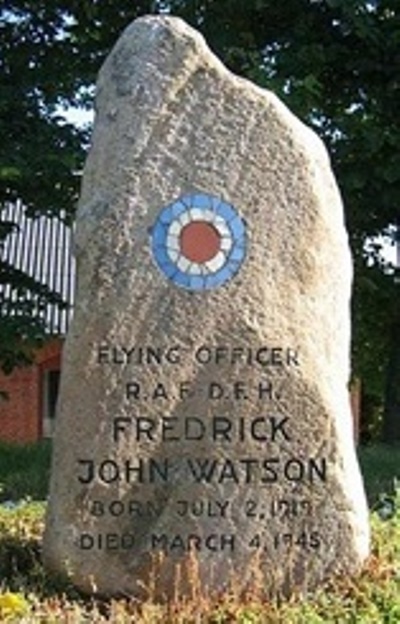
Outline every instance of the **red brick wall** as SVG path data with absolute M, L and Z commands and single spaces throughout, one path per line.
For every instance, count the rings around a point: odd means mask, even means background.
M 33 366 L 16 369 L 11 375 L 6 376 L 0 372 L 0 390 L 8 392 L 8 400 L 0 399 L 0 440 L 10 442 L 26 443 L 36 441 L 42 437 L 42 421 L 43 373 L 47 370 L 56 370 L 60 368 L 60 356 L 62 344 L 61 339 L 53 339 L 37 352 Z

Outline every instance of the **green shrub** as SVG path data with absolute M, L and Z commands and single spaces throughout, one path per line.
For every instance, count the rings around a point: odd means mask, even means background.
M 385 495 L 393 496 L 396 488 L 396 481 L 400 484 L 400 446 L 389 446 L 382 444 L 360 447 L 358 452 L 361 469 L 363 475 L 369 503 L 372 508 Z
M 16 501 L 29 497 L 36 500 L 43 500 L 47 498 L 50 474 L 51 452 L 51 445 L 50 441 L 41 441 L 43 442 L 27 445 L 21 445 L 0 443 L 0 502 L 9 500 Z
M 44 513 L 44 503 L 24 501 L 16 505 L 0 505 L 0 578 L 13 590 L 17 589 L 21 581 L 28 577 L 40 563 L 40 546 L 43 529 Z

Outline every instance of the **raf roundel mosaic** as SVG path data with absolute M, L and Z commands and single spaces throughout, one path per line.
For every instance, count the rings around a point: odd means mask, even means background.
M 245 258 L 247 241 L 245 223 L 233 206 L 220 199 L 207 194 L 198 193 L 183 196 L 161 210 L 151 231 L 151 247 L 154 258 L 159 268 L 170 281 L 182 288 L 195 291 L 208 290 L 221 286 L 233 277 L 239 270 Z

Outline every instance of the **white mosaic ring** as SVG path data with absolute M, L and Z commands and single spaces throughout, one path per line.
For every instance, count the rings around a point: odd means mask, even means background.
M 161 210 L 151 231 L 151 249 L 157 265 L 167 278 L 180 287 L 195 291 L 212 289 L 222 285 L 229 280 L 237 273 L 245 258 L 247 241 L 245 223 L 233 206 L 220 199 L 204 193 L 198 193 L 183 196 Z

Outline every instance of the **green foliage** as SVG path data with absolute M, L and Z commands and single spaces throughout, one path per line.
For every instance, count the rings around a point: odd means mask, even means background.
M 16 506 L 6 507 L 0 506 L 0 577 L 7 586 L 14 591 L 18 590 L 25 576 L 30 575 L 37 567 L 39 563 L 40 543 L 43 527 L 44 503 L 25 501 Z
M 359 460 L 366 487 L 367 494 L 370 506 L 374 507 L 380 503 L 382 494 L 393 496 L 395 492 L 396 486 L 400 484 L 400 445 L 392 447 L 384 444 L 375 444 L 367 446 L 361 446 L 358 451 Z
M 56 107 L 66 98 L 72 98 L 80 83 L 67 64 L 68 58 L 64 58 L 63 69 L 59 64 L 66 51 L 61 34 L 65 19 L 61 8 L 49 8 L 48 3 L 4 2 L 2 10 L 2 28 L 0 32 L 2 81 L 0 87 L 1 134 L 2 138 L 0 149 L 0 204 L 22 200 L 30 214 L 59 214 L 64 210 L 68 216 L 73 213 L 79 182 L 78 171 L 82 163 L 83 154 L 82 143 L 86 135 L 71 125 L 63 123 L 56 113 Z
M 171 2 L 172 11 L 184 16 L 192 25 L 198 25 L 214 49 L 234 71 L 247 76 L 276 92 L 307 123 L 312 126 L 327 144 L 344 198 L 346 217 L 355 263 L 355 283 L 353 303 L 353 355 L 354 375 L 363 377 L 365 395 L 382 407 L 388 369 L 392 327 L 399 314 L 399 283 L 390 275 L 376 248 L 366 252 L 365 241 L 397 225 L 400 196 L 399 126 L 400 86 L 398 75 L 400 32 L 400 7 L 397 0 L 378 0 L 370 3 L 365 0 L 289 0 L 283 3 L 266 0 L 244 2 L 240 0 L 226 0 L 208 3 L 176 0 Z M 393 228 L 389 234 L 393 239 L 397 231 Z
M 39 443 L 28 445 L 21 445 L 0 443 L 0 503 L 3 501 L 16 501 L 30 497 L 36 500 L 45 500 L 47 496 L 50 473 L 51 445 L 50 441 L 43 441 Z
M 381 414 L 388 370 L 392 328 L 399 320 L 399 289 L 377 252 L 366 251 L 365 243 L 373 236 L 387 231 L 393 239 L 398 224 L 398 208 L 400 192 L 399 128 L 400 86 L 398 78 L 400 31 L 399 0 L 267 0 L 121 0 L 83 1 L 7 0 L 2 11 L 4 24 L 0 36 L 4 57 L 0 62 L 3 73 L 0 96 L 2 143 L 0 147 L 0 203 L 20 198 L 32 213 L 58 213 L 65 209 L 68 218 L 73 218 L 79 175 L 88 138 L 87 132 L 75 128 L 61 120 L 58 105 L 90 105 L 96 73 L 122 30 L 134 18 L 147 13 L 168 12 L 181 16 L 203 33 L 212 48 L 232 70 L 274 90 L 303 120 L 314 128 L 327 144 L 344 198 L 346 217 L 355 263 L 355 283 L 353 303 L 354 333 L 353 348 L 354 374 L 363 377 L 365 401 L 377 406 L 371 412 L 370 430 L 378 431 L 376 414 Z
M 0 45 L 2 50 L 0 61 L 0 132 L 2 139 L 0 145 L 0 212 L 7 203 L 21 201 L 28 215 L 63 215 L 64 219 L 72 221 L 79 184 L 79 171 L 82 165 L 87 134 L 62 121 L 56 113 L 56 107 L 66 97 L 70 97 L 79 84 L 70 71 L 62 73 L 57 65 L 64 52 L 60 32 L 65 18 L 60 10 L 40 7 L 40 3 L 4 2 L 1 11 Z M 0 259 L 0 287 L 12 286 L 14 292 L 11 297 L 5 298 L 5 291 L 0 291 L 0 367 L 8 374 L 14 367 L 31 361 L 34 350 L 45 337 L 45 327 L 38 314 L 48 302 L 63 305 L 61 298 L 28 276 Z M 16 225 L 3 220 L 0 224 L 0 253 L 4 241 Z

